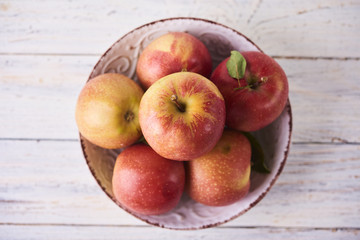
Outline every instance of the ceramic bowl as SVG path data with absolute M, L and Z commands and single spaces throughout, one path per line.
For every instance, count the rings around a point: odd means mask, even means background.
M 131 212 L 115 200 L 112 190 L 112 176 L 114 163 L 121 149 L 113 150 L 104 149 L 94 145 L 80 135 L 80 141 L 84 156 L 91 172 L 102 189 L 119 207 L 136 217 L 152 225 L 172 229 L 201 229 L 219 225 L 238 217 L 256 205 L 268 192 L 281 172 L 285 164 L 289 149 L 292 127 L 292 118 L 289 100 L 281 116 L 270 125 L 259 131 L 253 133 L 263 147 L 266 163 L 271 170 L 270 174 L 251 173 L 251 188 L 246 197 L 231 205 L 222 207 L 212 207 L 203 205 L 192 200 L 184 193 L 177 207 L 166 214 L 154 216 L 147 216 Z M 151 41 L 168 32 L 179 31 L 190 33 L 202 41 L 208 48 L 211 54 L 214 68 L 225 58 L 229 55 L 231 50 L 246 51 L 261 51 L 254 43 L 241 33 L 223 25 L 208 20 L 192 18 L 170 18 L 149 23 L 137 28 L 123 36 L 117 41 L 103 54 L 91 73 L 88 80 L 100 74 L 111 72 L 123 73 L 135 81 L 138 81 L 135 70 L 138 57 L 141 52 Z

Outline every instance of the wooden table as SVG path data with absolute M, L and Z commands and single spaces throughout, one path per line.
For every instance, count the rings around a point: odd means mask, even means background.
M 192 1 L 188 0 L 176 1 L 90 1 L 86 0 L 52 1 L 0 0 L 0 235 L 1 239 L 222 239 L 360 239 L 360 5 L 360 1 L 340 0 L 283 1 L 277 0 L 242 1 L 230 0 Z M 132 29 L 153 20 L 179 16 L 204 18 L 224 24 L 245 34 L 263 50 L 277 60 L 287 73 L 290 86 L 290 96 L 293 112 L 293 134 L 290 154 L 282 174 L 266 197 L 255 207 L 244 215 L 219 227 L 204 230 L 188 231 L 175 231 L 150 226 L 119 209 L 101 190 L 90 173 L 81 152 L 74 116 L 76 99 L 90 72 L 102 53 L 116 40 Z

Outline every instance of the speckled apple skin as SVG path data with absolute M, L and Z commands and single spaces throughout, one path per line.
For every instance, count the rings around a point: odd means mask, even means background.
M 151 42 L 144 50 L 141 54 L 137 63 L 137 67 L 136 69 L 137 75 L 142 86 L 146 89 L 150 87 L 154 82 L 167 75 L 177 72 L 186 71 L 198 73 L 208 78 L 209 78 L 212 71 L 212 62 L 210 53 L 204 44 L 198 39 L 190 34 L 183 32 L 172 32 L 163 35 Z
M 183 163 L 166 159 L 162 157 L 155 152 L 148 146 L 144 144 L 137 144 L 129 147 L 119 154 L 116 161 L 112 181 L 113 191 L 116 199 L 128 209 L 139 214 L 152 215 L 157 215 L 165 213 L 172 209 L 178 204 L 184 189 L 185 179 L 185 175 Z
M 109 149 L 124 148 L 136 142 L 142 135 L 139 122 L 138 114 L 140 101 L 143 95 L 143 91 L 138 84 L 123 74 L 113 73 L 106 73 L 93 78 L 84 86 L 79 95 L 76 107 L 75 116 L 77 125 L 81 134 L 91 142 L 101 147 Z M 132 113 L 131 120 L 126 120 L 126 114 Z
M 287 102 L 289 89 L 286 74 L 279 64 L 272 58 L 264 53 L 253 51 L 241 52 L 246 61 L 246 69 L 244 77 L 239 81 L 229 75 L 226 64 L 230 58 L 227 58 L 219 64 L 212 74 L 211 79 L 219 89 L 225 99 L 226 105 L 226 125 L 232 128 L 245 132 L 256 131 L 268 125 L 276 119 L 282 112 Z M 251 78 L 257 80 L 260 86 L 252 88 L 235 89 L 240 87 L 244 87 L 248 84 L 246 80 Z M 266 79 L 262 83 L 261 78 Z
M 240 132 L 235 130 L 225 129 L 221 138 L 216 145 L 210 152 L 190 161 L 186 163 L 187 191 L 191 198 L 200 203 L 210 206 L 224 206 L 229 205 L 243 198 L 248 192 L 250 187 L 251 157 L 251 146 L 247 138 Z
M 210 151 L 221 137 L 224 128 L 225 120 L 225 105 L 223 97 L 216 86 L 211 81 L 199 74 L 190 72 L 181 72 L 168 75 L 155 82 L 145 93 L 141 99 L 139 111 L 139 120 L 142 131 L 147 143 L 161 156 L 174 160 L 185 161 L 194 159 Z M 185 112 L 180 112 L 177 107 L 171 99 L 173 95 L 177 96 L 179 102 L 185 106 Z

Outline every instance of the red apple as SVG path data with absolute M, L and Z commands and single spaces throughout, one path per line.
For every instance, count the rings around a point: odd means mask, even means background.
M 160 37 L 151 42 L 144 50 L 139 57 L 136 70 L 137 75 L 141 84 L 146 89 L 156 81 L 161 78 L 172 73 L 184 71 L 195 72 L 209 78 L 212 70 L 212 61 L 208 50 L 204 44 L 197 38 L 187 33 L 181 32 L 171 32 Z
M 208 153 L 200 157 L 186 163 L 187 186 L 187 190 L 191 198 L 200 203 L 211 206 L 223 206 L 231 204 L 241 199 L 248 193 L 250 185 L 251 157 L 251 147 L 249 141 L 242 133 L 235 130 L 231 130 L 225 129 L 222 137 L 213 149 Z
M 211 150 L 222 135 L 225 119 L 225 106 L 223 97 L 215 85 L 209 80 L 199 74 L 188 72 L 181 72 L 168 75 L 153 84 L 145 93 L 140 103 L 139 115 L 140 125 L 144 136 L 149 145 L 159 154 L 166 158 L 176 160 L 189 160 L 198 157 Z
M 178 204 L 184 189 L 185 179 L 185 175 L 183 163 L 166 159 L 162 157 L 152 150 L 149 146 L 142 144 L 136 144 L 127 148 L 118 155 L 113 172 L 112 184 L 113 192 L 117 201 L 121 203 L 126 208 L 136 213 L 150 215 L 156 215 L 164 213 L 172 209 Z
M 123 148 L 132 144 L 138 140 L 141 136 L 141 131 L 138 119 L 138 113 L 139 105 L 143 92 L 139 85 L 127 77 L 121 74 L 111 73 L 100 75 L 90 80 L 82 89 L 78 98 L 75 115 L 78 128 L 81 134 L 88 140 L 94 144 L 107 149 Z
M 224 97 L 226 104 L 226 125 L 232 128 L 243 131 L 255 131 L 261 129 L 275 120 L 282 112 L 286 104 L 288 97 L 288 81 L 285 73 L 279 64 L 272 58 L 261 52 L 241 52 L 242 56 L 246 59 L 246 68 L 244 76 L 240 76 L 238 80 L 230 75 L 228 69 L 229 65 L 236 64 L 236 60 L 229 62 L 231 58 L 224 59 L 216 68 L 212 74 L 211 79 L 217 86 Z M 241 67 L 235 67 L 235 73 L 241 72 Z

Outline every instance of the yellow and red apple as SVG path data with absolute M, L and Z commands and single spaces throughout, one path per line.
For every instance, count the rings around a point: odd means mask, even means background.
M 212 70 L 212 62 L 210 54 L 205 45 L 197 38 L 185 32 L 170 32 L 156 39 L 149 44 L 140 55 L 137 63 L 136 72 L 142 86 L 146 89 L 152 85 L 156 81 L 163 77 L 172 73 L 186 71 L 198 73 L 208 78 L 209 78 Z
M 82 89 L 78 98 L 75 115 L 77 125 L 81 134 L 88 140 L 94 144 L 104 148 L 110 149 L 123 148 L 132 144 L 138 140 L 141 136 L 141 131 L 138 116 L 139 106 L 143 91 L 139 85 L 124 75 L 115 73 L 106 73 L 98 76 L 90 80 Z
M 225 206 L 233 203 L 243 198 L 248 193 L 250 185 L 251 159 L 251 146 L 247 138 L 241 132 L 234 130 L 225 129 L 223 135 L 217 144 L 210 152 L 188 162 L 186 162 L 187 188 L 190 197 L 196 201 L 205 205 L 214 206 Z
M 113 172 L 112 183 L 112 188 L 116 199 L 128 209 L 140 214 L 152 215 L 156 215 L 164 213 L 172 209 L 178 204 L 183 192 L 185 181 L 185 174 L 183 162 L 175 161 L 163 158 L 154 151 L 148 146 L 144 144 L 135 144 L 125 149 L 117 158 Z
M 188 72 L 180 72 L 165 76 L 153 84 L 144 94 L 140 103 L 139 114 L 140 125 L 144 136 L 149 145 L 160 155 L 166 158 L 176 160 L 190 160 L 200 156 L 210 151 L 221 137 L 223 131 L 225 120 L 225 104 L 222 96 L 218 89 L 211 81 L 199 74 Z

